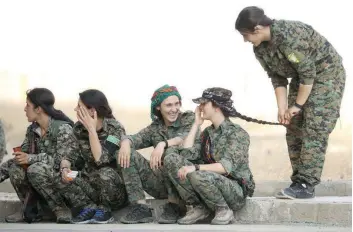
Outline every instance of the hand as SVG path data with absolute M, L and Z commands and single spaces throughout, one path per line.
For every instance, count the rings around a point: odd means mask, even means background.
M 61 176 L 62 182 L 67 184 L 71 182 L 70 181 L 68 177 L 69 176 L 67 176 L 70 171 L 70 169 L 68 168 L 64 168 L 61 173 Z
M 126 139 L 121 142 L 121 143 L 117 158 L 118 162 L 122 168 L 128 168 L 130 165 L 130 158 L 131 154 L 130 141 L 129 139 Z
M 289 124 L 289 119 L 288 121 L 285 117 L 286 109 L 282 108 L 279 108 L 278 111 L 278 119 L 279 123 L 284 124 Z
M 79 110 L 77 111 L 77 115 L 78 121 L 80 121 L 89 132 L 96 131 L 97 123 L 97 112 L 94 110 L 93 116 L 92 116 L 89 114 L 87 109 L 83 106 L 79 105 Z
M 184 166 L 180 168 L 178 172 L 178 178 L 181 180 L 185 180 L 188 173 L 194 172 L 196 170 L 195 166 Z
M 298 114 L 299 114 L 299 113 L 301 109 L 295 106 L 294 106 L 290 107 L 290 108 L 286 110 L 285 115 L 285 120 L 289 121 L 288 122 L 288 125 L 292 117 Z
M 200 126 L 203 124 L 204 120 L 201 115 L 201 111 L 200 106 L 197 106 L 195 110 L 195 123 Z
M 21 152 L 14 152 L 13 155 L 15 155 L 15 159 L 17 163 L 22 165 L 24 164 L 28 164 L 29 157 L 27 153 Z
M 153 151 L 150 158 L 150 166 L 153 170 L 157 169 L 162 166 L 162 156 L 164 152 L 164 149 L 166 145 L 164 141 L 163 142 L 159 142 L 158 144 Z

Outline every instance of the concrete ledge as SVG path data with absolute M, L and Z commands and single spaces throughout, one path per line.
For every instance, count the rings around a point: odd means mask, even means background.
M 122 231 L 139 232 L 158 232 L 177 231 L 200 232 L 228 231 L 231 232 L 286 232 L 294 231 L 307 232 L 352 232 L 352 227 L 335 227 L 303 224 L 293 225 L 241 225 L 237 224 L 229 225 L 207 225 L 197 224 L 188 226 L 175 224 L 170 225 L 156 224 L 132 224 L 128 225 L 122 224 L 103 224 L 99 225 L 85 224 L 81 225 L 45 223 L 24 224 L 20 223 L 12 224 L 9 223 L 0 225 L 0 232 L 49 232 L 47 231 L 56 232 L 118 232 Z
M 324 181 L 316 187 L 315 192 L 317 196 L 352 196 L 352 180 L 343 180 L 341 181 Z M 292 183 L 288 181 L 260 181 L 256 183 L 256 187 L 254 197 L 271 197 L 275 195 L 281 189 L 288 187 Z M 10 182 L 5 180 L 3 183 L 0 183 L 0 192 L 8 192 L 13 193 L 15 192 Z
M 241 210 L 235 214 L 235 224 L 242 223 L 273 224 L 284 223 L 288 224 L 295 223 L 310 223 L 324 225 L 347 226 L 352 226 L 352 197 L 346 197 L 316 197 L 315 199 L 305 200 L 282 200 L 271 197 L 255 197 L 247 199 L 247 205 Z M 11 193 L 0 193 L 0 218 L 4 218 L 5 216 L 15 212 L 20 209 L 20 203 L 15 194 Z M 149 203 L 154 210 L 155 218 L 159 218 L 161 213 L 160 206 L 164 204 L 166 200 L 148 200 Z M 117 220 L 127 212 L 127 207 L 114 213 L 115 220 Z M 211 218 L 210 218 L 204 222 L 208 223 Z

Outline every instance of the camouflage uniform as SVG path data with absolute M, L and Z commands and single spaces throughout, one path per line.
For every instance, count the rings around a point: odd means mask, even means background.
M 182 148 L 170 149 L 164 161 L 170 178 L 177 189 L 181 197 L 189 205 L 196 205 L 205 204 L 214 211 L 217 206 L 228 206 L 233 210 L 240 210 L 245 204 L 245 198 L 253 193 L 255 186 L 252 174 L 249 168 L 249 159 L 248 152 L 250 141 L 248 133 L 239 126 L 233 123 L 228 119 L 226 119 L 216 130 L 213 125 L 208 127 L 201 133 L 201 137 L 196 140 L 193 148 Z M 222 175 L 214 172 L 206 171 L 195 171 L 188 174 L 186 180 L 180 180 L 177 174 L 179 169 L 184 166 L 190 166 L 196 164 L 209 164 L 211 163 L 221 163 L 228 174 Z
M 126 136 L 131 140 L 134 150 L 132 152 L 130 159 L 130 164 L 129 168 L 122 169 L 122 172 L 129 200 L 132 203 L 145 198 L 144 190 L 145 191 L 156 199 L 166 199 L 168 196 L 176 199 L 180 198 L 167 177 L 163 167 L 155 171 L 153 171 L 150 167 L 149 161 L 143 157 L 140 153 L 136 152 L 135 150 L 146 148 L 151 146 L 155 147 L 160 142 L 168 140 L 177 137 L 184 138 L 189 132 L 194 121 L 194 113 L 190 111 L 185 112 L 180 114 L 177 120 L 170 126 L 166 127 L 163 121 L 159 119 L 152 122 L 153 123 L 136 134 L 131 136 Z M 165 153 L 164 151 L 163 158 Z
M 288 149 L 293 171 L 291 178 L 293 182 L 304 182 L 313 186 L 317 185 L 320 181 L 329 136 L 333 129 L 340 114 L 340 107 L 345 85 L 346 76 L 341 57 L 330 43 L 310 26 L 297 21 L 275 20 L 270 28 L 271 32 L 271 42 L 263 42 L 258 46 L 254 48 L 255 55 L 271 79 L 274 88 L 282 86 L 287 88 L 288 82 L 287 78 L 292 78 L 289 88 L 288 105 L 293 106 L 298 94 L 299 84 L 309 85 L 314 84 L 308 99 L 299 115 L 292 118 L 286 134 Z
M 7 154 L 6 147 L 6 141 L 5 136 L 4 127 L 0 119 L 0 164 L 2 161 L 3 157 Z
M 67 122 L 56 120 L 50 118 L 47 132 L 42 138 L 40 135 L 40 128 L 38 124 L 34 123 L 28 127 L 24 141 L 21 147 L 21 151 L 29 154 L 29 158 L 28 162 L 29 166 L 27 169 L 15 162 L 15 159 L 11 159 L 1 165 L 0 169 L 1 181 L 5 179 L 9 178 L 20 200 L 23 202 L 29 186 L 32 186 L 46 201 L 51 210 L 55 210 L 59 207 L 66 206 L 60 194 L 56 191 L 54 182 L 58 180 L 58 171 L 62 157 L 67 154 L 70 149 L 71 144 L 68 139 L 72 133 L 72 127 Z M 34 141 L 36 150 L 34 154 L 30 151 L 31 141 Z
M 102 154 L 99 161 L 95 161 L 90 147 L 88 131 L 85 128 L 81 123 L 77 122 L 74 127 L 74 134 L 78 142 L 79 149 L 79 153 L 74 153 L 77 155 L 66 157 L 72 164 L 77 162 L 81 158 L 84 162 L 84 166 L 78 177 L 76 177 L 74 181 L 66 186 L 61 192 L 70 203 L 71 206 L 80 208 L 84 207 L 94 207 L 95 203 L 101 209 L 107 212 L 111 212 L 112 209 L 118 209 L 125 205 L 127 201 L 127 197 L 126 192 L 122 178 L 120 176 L 120 169 L 117 173 L 116 154 L 121 137 L 125 134 L 125 129 L 119 122 L 114 119 L 105 118 L 103 121 L 103 126 L 101 130 L 97 131 L 102 147 Z

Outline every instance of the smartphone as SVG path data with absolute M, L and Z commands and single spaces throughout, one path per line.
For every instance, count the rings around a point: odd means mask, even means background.
M 78 173 L 78 171 L 70 171 L 67 175 L 67 179 L 71 181 L 77 177 Z

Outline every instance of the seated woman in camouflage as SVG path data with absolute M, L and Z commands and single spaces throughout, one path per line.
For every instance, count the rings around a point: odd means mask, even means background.
M 71 213 L 60 195 L 55 190 L 53 183 L 54 178 L 59 176 L 59 169 L 61 158 L 69 152 L 71 144 L 68 139 L 72 133 L 72 128 L 73 122 L 63 113 L 53 107 L 55 100 L 53 93 L 49 90 L 44 88 L 36 88 L 27 92 L 26 105 L 24 109 L 28 121 L 32 123 L 27 129 L 26 135 L 20 151 L 14 153 L 15 157 L 2 164 L 0 168 L 0 182 L 9 178 L 21 202 L 24 203 L 32 187 L 44 198 L 49 207 L 55 214 L 58 222 L 63 223 L 71 221 Z M 5 218 L 7 222 L 18 222 L 23 221 L 23 212 L 18 212 Z M 39 221 L 43 216 L 37 215 L 34 221 Z
M 62 181 L 68 183 L 67 188 L 60 190 L 72 207 L 81 208 L 81 212 L 73 219 L 73 223 L 95 223 L 99 224 L 106 223 L 113 221 L 112 210 L 121 208 L 127 203 L 127 197 L 123 181 L 117 170 L 116 160 L 115 155 L 119 148 L 119 143 L 122 136 L 125 135 L 125 129 L 113 116 L 112 111 L 104 94 L 98 90 L 91 89 L 80 93 L 78 104 L 75 110 L 77 114 L 78 121 L 74 126 L 74 135 L 77 141 L 79 149 L 75 156 L 69 156 L 61 162 Z M 67 178 L 71 168 L 71 163 L 76 163 L 79 159 L 83 160 L 84 166 L 78 177 L 71 182 Z
M 153 220 L 152 211 L 148 206 L 145 199 L 145 191 L 156 199 L 168 199 L 168 203 L 163 206 L 162 213 L 157 223 L 175 223 L 179 216 L 180 212 L 179 195 L 167 176 L 163 164 L 166 149 L 170 147 L 182 145 L 184 139 L 188 133 L 194 120 L 194 113 L 190 111 L 180 112 L 181 102 L 181 97 L 176 87 L 165 85 L 156 90 L 151 99 L 151 115 L 152 123 L 134 135 L 128 136 L 121 142 L 121 148 L 118 155 L 126 188 L 131 206 L 127 214 L 122 217 L 120 221 L 123 223 L 145 223 Z M 154 148 L 149 161 L 136 151 L 137 150 L 153 146 Z
M 184 199 L 189 206 L 186 216 L 178 220 L 178 224 L 192 224 L 209 216 L 211 210 L 216 212 L 211 224 L 227 224 L 234 218 L 233 214 L 233 210 L 240 210 L 245 204 L 245 200 L 247 196 L 252 196 L 255 186 L 252 174 L 249 167 L 249 155 L 248 155 L 250 139 L 248 133 L 238 125 L 231 122 L 229 117 L 238 117 L 248 121 L 252 121 L 264 124 L 277 124 L 259 121 L 246 117 L 238 113 L 233 106 L 231 98 L 232 92 L 226 89 L 220 88 L 211 88 L 204 91 L 202 97 L 192 100 L 199 105 L 196 109 L 195 114 L 195 121 L 184 143 L 184 148 L 180 149 L 169 150 L 164 161 L 166 169 L 172 182 L 177 189 L 182 199 Z M 208 127 L 202 132 L 200 137 L 195 140 L 197 131 L 202 124 L 204 119 L 212 121 L 212 125 Z M 204 114 L 201 118 L 201 112 Z

